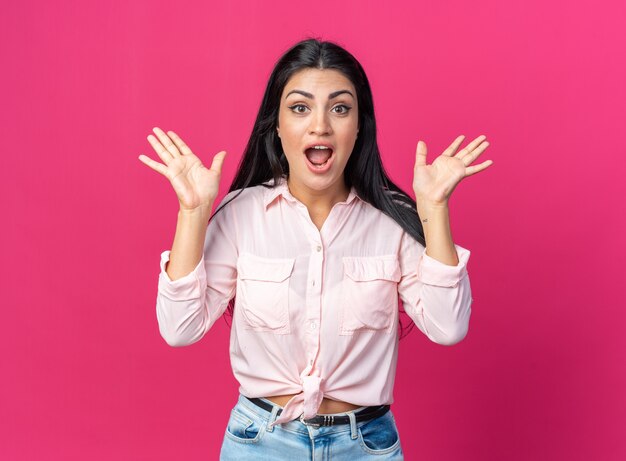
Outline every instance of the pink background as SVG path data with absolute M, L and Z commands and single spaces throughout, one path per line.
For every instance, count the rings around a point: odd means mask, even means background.
M 408 460 L 626 460 L 624 240 L 626 69 L 623 1 L 523 2 L 482 1 L 348 2 L 160 2 L 116 1 L 103 2 L 5 2 L 0 20 L 2 160 L 0 170 L 3 255 L 0 336 L 0 460 L 217 460 L 226 423 L 238 391 L 228 360 L 228 327 L 221 319 L 200 343 L 184 348 L 170 348 L 159 335 L 155 311 L 159 254 L 172 246 L 178 202 L 168 181 L 136 159 L 141 152 L 157 159 L 145 138 L 153 126 L 177 131 L 206 162 L 219 150 L 228 150 L 221 193 L 225 194 L 250 132 L 272 64 L 292 43 L 312 35 L 339 42 L 361 60 L 373 87 L 383 160 L 392 178 L 409 191 L 417 139 L 427 142 L 430 162 L 461 133 L 472 139 L 484 133 L 492 144 L 479 160 L 494 159 L 494 166 L 461 182 L 450 202 L 454 241 L 471 250 L 470 269 L 474 298 L 470 332 L 456 347 L 437 346 L 415 329 L 401 344 L 394 408 Z

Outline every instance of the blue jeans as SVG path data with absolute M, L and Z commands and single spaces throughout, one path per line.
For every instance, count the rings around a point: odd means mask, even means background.
M 335 415 L 349 415 L 351 423 L 320 427 L 305 425 L 298 419 L 277 425 L 269 430 L 268 424 L 276 419 L 276 413 L 281 407 L 266 399 L 262 399 L 273 406 L 273 411 L 264 410 L 248 400 L 245 396 L 240 395 L 237 403 L 231 412 L 220 453 L 220 460 L 225 461 L 253 460 L 257 461 L 274 460 L 321 460 L 348 460 L 352 461 L 364 459 L 393 460 L 403 460 L 404 458 L 394 417 L 391 410 L 379 417 L 366 421 L 356 422 L 354 415 L 359 409 Z

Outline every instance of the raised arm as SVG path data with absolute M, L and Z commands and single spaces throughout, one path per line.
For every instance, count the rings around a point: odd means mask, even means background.
M 139 159 L 149 167 L 165 176 L 170 182 L 177 195 L 180 206 L 176 231 L 172 248 L 170 262 L 167 267 L 167 272 L 171 279 L 175 280 L 191 272 L 201 258 L 205 233 L 213 205 L 219 191 L 219 184 L 221 173 L 221 169 L 226 152 L 222 151 L 215 155 L 210 169 L 207 169 L 178 135 L 171 131 L 166 134 L 156 126 L 153 130 L 157 137 L 149 135 L 147 139 L 164 164 L 159 163 L 144 155 L 140 155 Z
M 430 166 L 426 161 L 427 151 L 425 142 L 419 141 L 417 147 L 413 186 L 416 197 L 417 211 L 423 225 L 426 244 L 425 248 L 406 234 L 403 238 L 401 254 L 402 276 L 399 286 L 399 292 L 407 313 L 421 330 L 433 341 L 445 345 L 452 345 L 462 340 L 468 332 L 472 298 L 467 266 L 470 251 L 453 243 L 450 227 L 448 203 L 449 197 L 460 181 L 489 167 L 494 161 L 488 160 L 473 166 L 469 166 L 489 145 L 484 136 L 479 137 L 456 154 L 465 136 L 459 136 Z
M 164 164 L 156 162 L 144 155 L 138 157 L 142 162 L 169 179 L 177 195 L 180 206 L 172 249 L 162 253 L 157 300 L 157 316 L 161 335 L 171 346 L 184 346 L 198 341 L 224 311 L 234 291 L 236 249 L 223 224 L 215 220 L 215 224 L 207 226 L 218 191 L 222 165 L 226 152 L 222 151 L 214 156 L 211 168 L 207 169 L 176 134 L 170 131 L 166 134 L 160 129 L 154 128 L 156 136 L 148 135 L 148 140 Z M 207 272 L 211 273 L 211 284 L 207 283 Z

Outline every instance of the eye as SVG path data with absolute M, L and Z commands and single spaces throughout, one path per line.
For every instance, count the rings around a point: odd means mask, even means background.
M 303 114 L 307 108 L 305 105 L 301 104 L 297 104 L 287 107 L 294 112 L 298 114 Z M 300 109 L 304 109 L 305 110 L 300 110 Z
M 341 109 L 339 111 L 335 111 L 336 113 L 341 114 L 347 114 L 351 109 L 352 108 L 344 104 L 340 104 L 334 107 L 333 106 L 333 110 L 337 109 Z

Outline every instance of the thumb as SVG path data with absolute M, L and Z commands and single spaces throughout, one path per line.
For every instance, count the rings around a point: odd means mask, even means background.
M 220 152 L 216 154 L 213 158 L 213 160 L 210 169 L 219 173 L 221 173 L 221 171 L 224 159 L 228 152 L 224 151 L 220 151 Z
M 426 165 L 427 151 L 426 145 L 423 141 L 419 140 L 417 144 L 415 166 L 422 166 Z

